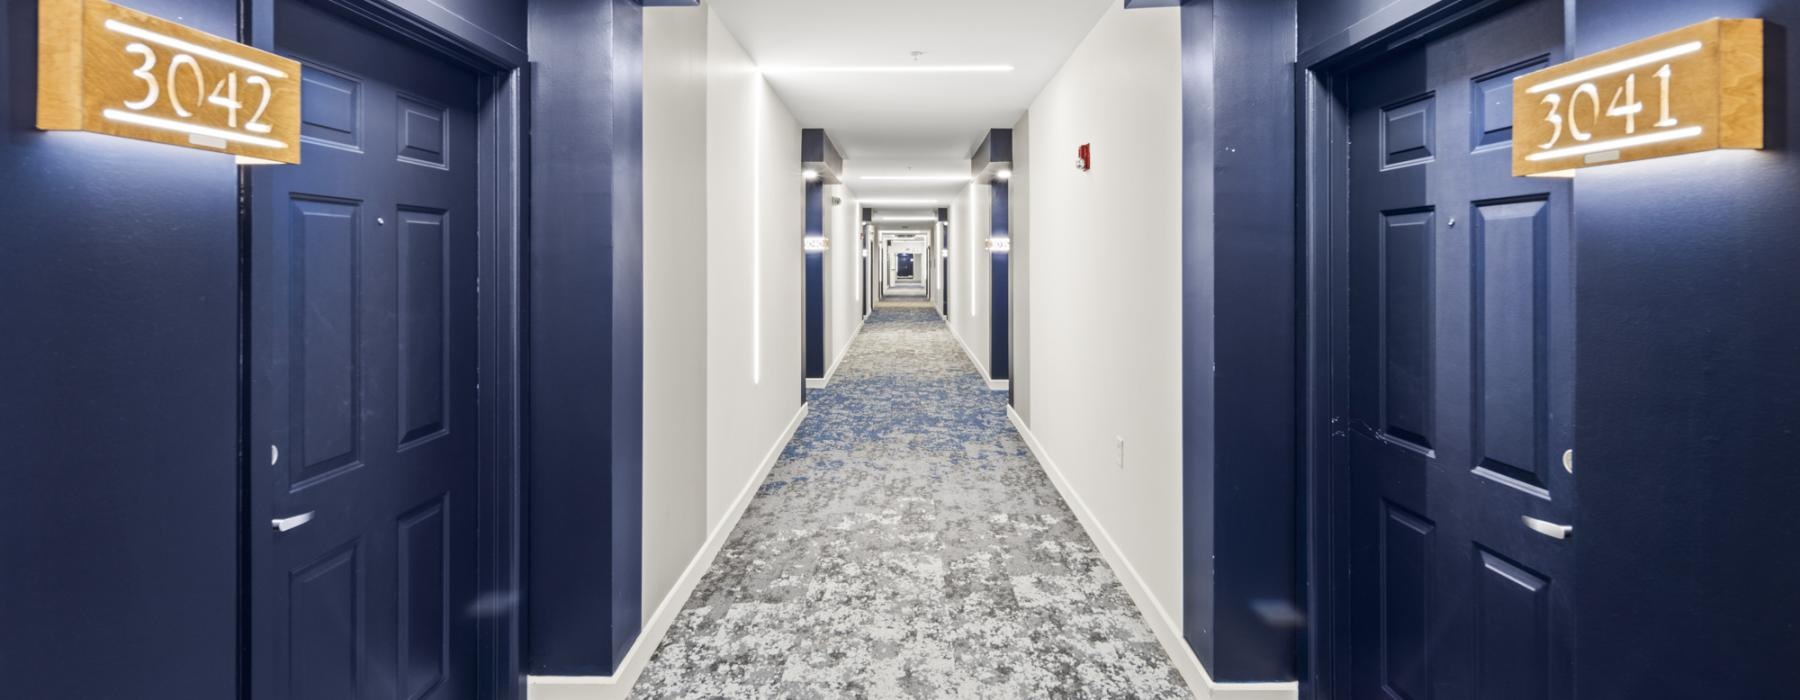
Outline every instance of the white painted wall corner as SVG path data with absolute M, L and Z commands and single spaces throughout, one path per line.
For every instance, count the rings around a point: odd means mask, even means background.
M 821 389 L 826 388 L 837 370 L 847 356 L 857 337 L 864 326 L 865 320 L 859 317 L 856 328 L 851 332 L 850 339 L 846 342 L 836 358 L 827 370 L 824 378 L 806 378 L 806 386 L 810 389 Z
M 1298 682 L 1240 683 L 1218 683 L 1213 680 L 1182 637 L 1180 625 L 1167 611 L 1119 547 L 1082 500 L 1071 488 L 1060 469 L 1016 411 L 1010 405 L 1007 409 L 1009 419 L 1120 580 L 1196 697 L 1205 700 L 1297 700 Z
M 965 354 L 975 366 L 980 377 L 990 390 L 1001 391 L 1009 389 L 1010 385 L 1009 380 L 997 380 L 991 379 L 987 368 L 978 358 L 975 353 L 956 330 L 953 324 L 946 323 L 946 327 L 950 330 L 951 334 Z
M 722 520 L 715 526 L 704 544 L 647 622 L 613 676 L 530 676 L 527 680 L 527 700 L 621 700 L 627 697 L 678 614 L 714 560 L 762 484 L 809 413 L 809 405 L 802 404 L 782 434 L 771 447 L 752 476 L 743 486 Z

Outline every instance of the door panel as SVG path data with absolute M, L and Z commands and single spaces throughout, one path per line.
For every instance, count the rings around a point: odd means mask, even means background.
M 1349 209 L 1339 315 L 1344 325 L 1339 352 L 1346 370 L 1339 421 L 1348 427 L 1336 448 L 1347 477 L 1350 634 L 1351 697 L 1359 698 L 1570 698 L 1572 674 L 1569 543 L 1526 528 L 1524 516 L 1566 525 L 1574 516 L 1572 476 L 1559 465 L 1570 438 L 1572 294 L 1567 181 L 1510 177 L 1511 77 L 1550 63 L 1561 50 L 1562 6 L 1553 0 L 1529 0 L 1419 46 L 1395 51 L 1345 77 L 1350 126 Z
M 252 170 L 251 440 L 268 442 L 269 461 L 251 460 L 251 695 L 261 700 L 456 699 L 474 695 L 477 463 L 477 197 L 476 140 L 478 76 L 429 52 L 299 0 L 275 3 L 276 50 L 303 62 L 303 164 Z M 298 515 L 287 530 L 266 525 Z

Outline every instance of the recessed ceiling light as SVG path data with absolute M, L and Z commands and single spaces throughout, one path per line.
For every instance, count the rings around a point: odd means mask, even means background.
M 951 64 L 947 65 L 899 65 L 847 66 L 767 66 L 759 68 L 763 74 L 843 73 L 1004 73 L 1013 71 L 1015 66 L 1000 64 Z
M 923 182 L 965 182 L 970 181 L 971 177 L 964 175 L 865 175 L 859 177 L 860 180 L 873 181 L 900 181 Z

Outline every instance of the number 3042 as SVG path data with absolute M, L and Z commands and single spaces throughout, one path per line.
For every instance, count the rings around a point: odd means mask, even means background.
M 145 44 L 133 42 L 125 47 L 126 53 L 141 56 L 142 64 L 131 74 L 143 82 L 144 93 L 141 98 L 124 102 L 125 107 L 134 111 L 144 111 L 164 99 L 177 116 L 191 119 L 197 109 L 216 108 L 226 110 L 226 123 L 231 127 L 257 133 L 269 133 L 273 127 L 261 121 L 273 96 L 271 85 L 265 77 L 253 75 L 243 79 L 246 93 L 257 92 L 257 106 L 240 125 L 240 120 L 245 110 L 245 100 L 240 99 L 239 76 L 236 71 L 231 71 L 208 88 L 208 80 L 199 62 L 188 53 L 177 53 L 158 71 L 158 53 Z M 191 92 L 183 91 L 190 86 Z

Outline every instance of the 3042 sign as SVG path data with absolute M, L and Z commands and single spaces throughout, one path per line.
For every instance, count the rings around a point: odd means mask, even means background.
M 1513 84 L 1514 129 L 1512 147 L 1514 175 L 1567 175 L 1582 167 L 1727 148 L 1760 149 L 1763 145 L 1763 22 L 1757 19 L 1713 19 L 1517 77 Z
M 245 163 L 299 163 L 300 63 L 101 0 L 40 0 L 38 128 L 49 130 L 80 130 L 234 154 Z

